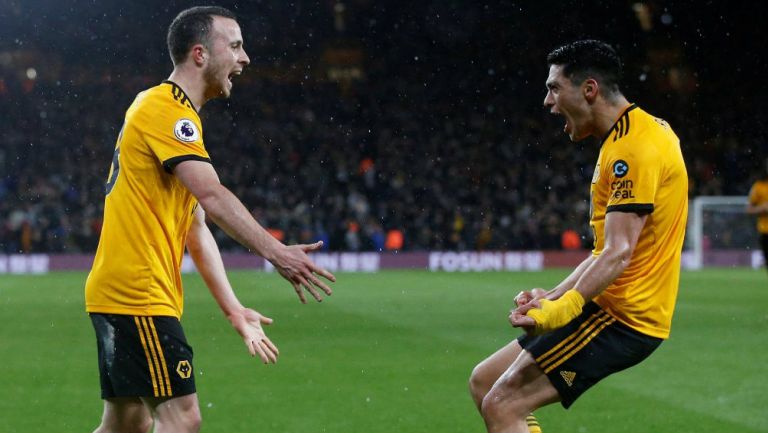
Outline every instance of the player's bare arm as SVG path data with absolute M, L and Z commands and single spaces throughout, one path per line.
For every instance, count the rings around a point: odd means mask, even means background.
M 648 217 L 647 213 L 643 215 L 631 212 L 610 212 L 606 215 L 605 224 L 605 247 L 580 277 L 574 287 L 586 300 L 590 300 L 599 294 L 617 278 L 621 275 L 630 262 L 642 230 Z
M 568 299 L 564 299 L 562 293 L 558 300 L 557 304 L 548 300 L 543 301 L 535 299 L 513 311 L 509 318 L 511 324 L 516 327 L 522 327 L 528 332 L 547 332 L 550 325 L 541 323 L 551 314 L 557 323 L 565 320 L 567 315 L 578 314 L 583 304 L 596 296 L 612 283 L 626 268 L 630 261 L 643 227 L 647 219 L 647 215 L 641 215 L 630 212 L 611 212 L 606 215 L 605 230 L 605 247 L 599 256 L 584 261 L 579 267 L 585 266 L 573 287 L 564 292 Z M 554 306 L 552 313 L 547 312 L 550 306 Z M 571 275 L 577 274 L 578 268 Z
M 306 302 L 302 287 L 310 293 L 318 302 L 322 301 L 321 291 L 330 296 L 333 290 L 318 277 L 318 275 L 334 283 L 336 276 L 312 262 L 306 254 L 322 247 L 322 241 L 313 244 L 286 246 L 269 234 L 252 216 L 239 199 L 220 183 L 218 176 L 212 166 L 205 162 L 189 160 L 180 163 L 174 168 L 174 173 L 196 198 L 212 220 L 230 236 L 250 250 L 255 252 L 271 262 L 282 276 L 291 283 L 302 303 Z
M 205 221 L 205 211 L 198 205 L 186 241 L 187 249 L 210 292 L 231 324 L 243 339 L 246 346 L 252 356 L 259 356 L 264 363 L 275 363 L 279 354 L 278 349 L 265 334 L 262 325 L 268 325 L 272 323 L 272 319 L 262 315 L 256 311 L 245 307 L 238 300 L 227 277 L 218 247 Z
M 584 272 L 591 264 L 595 260 L 594 256 L 590 255 L 576 267 L 577 268 L 560 283 L 552 289 L 548 291 L 538 288 L 533 289 L 530 291 L 521 291 L 515 298 L 515 308 L 520 307 L 536 299 L 540 299 L 557 300 L 566 291 L 574 287 L 581 276 Z
M 764 215 L 768 214 L 768 202 L 764 202 L 766 203 L 754 204 L 756 205 L 748 204 L 746 210 L 747 214 L 754 215 Z

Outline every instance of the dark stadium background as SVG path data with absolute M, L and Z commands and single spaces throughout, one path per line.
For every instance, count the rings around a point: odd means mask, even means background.
M 671 123 L 681 138 L 691 178 L 690 195 L 745 195 L 768 155 L 766 143 L 765 75 L 766 5 L 762 2 L 563 1 L 475 2 L 449 1 L 389 2 L 346 0 L 283 2 L 218 2 L 238 12 L 252 66 L 235 83 L 232 100 L 211 102 L 202 110 L 206 143 L 224 183 L 240 197 L 262 223 L 291 243 L 325 239 L 330 250 L 381 250 L 396 231 L 404 234 L 403 250 L 495 250 L 563 248 L 563 232 L 574 231 L 587 248 L 588 183 L 599 148 L 593 139 L 573 145 L 562 132 L 562 120 L 542 110 L 547 52 L 562 43 L 585 37 L 604 39 L 616 47 L 626 62 L 624 89 L 630 100 Z M 91 253 L 95 248 L 101 222 L 103 186 L 123 114 L 136 93 L 165 79 L 172 69 L 165 47 L 166 26 L 181 9 L 201 2 L 0 0 L 0 254 L 47 252 Z M 222 249 L 240 248 L 218 232 Z

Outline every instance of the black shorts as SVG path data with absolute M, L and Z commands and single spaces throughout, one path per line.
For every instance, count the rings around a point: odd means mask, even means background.
M 92 313 L 90 315 L 96 333 L 102 398 L 125 397 L 174 397 L 195 393 L 195 387 L 192 361 L 193 349 L 188 345 L 180 323 L 175 317 L 157 316 L 138 316 Z
M 521 336 L 518 340 L 521 346 L 531 354 L 560 394 L 562 405 L 567 409 L 585 391 L 607 376 L 635 365 L 645 359 L 660 345 L 663 340 L 640 333 L 619 322 L 592 301 L 585 305 L 581 314 L 565 326 L 549 333 L 538 336 Z

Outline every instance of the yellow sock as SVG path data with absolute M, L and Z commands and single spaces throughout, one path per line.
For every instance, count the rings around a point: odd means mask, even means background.
M 542 433 L 542 430 L 536 417 L 532 414 L 531 414 L 526 418 L 527 426 L 528 424 L 528 429 L 530 433 Z

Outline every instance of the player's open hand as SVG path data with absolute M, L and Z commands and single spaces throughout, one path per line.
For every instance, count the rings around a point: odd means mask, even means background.
M 271 262 L 282 276 L 291 283 L 299 298 L 302 303 L 306 303 L 305 295 L 302 288 L 311 294 L 318 302 L 323 301 L 319 290 L 330 296 L 332 292 L 331 288 L 323 281 L 319 278 L 320 276 L 331 282 L 335 282 L 336 278 L 332 273 L 316 265 L 309 257 L 307 253 L 320 249 L 323 244 L 322 240 L 312 244 L 303 244 L 286 246 Z
M 276 363 L 279 352 L 277 348 L 266 335 L 263 329 L 262 325 L 270 325 L 273 321 L 272 319 L 262 315 L 256 311 L 248 308 L 243 308 L 239 311 L 231 314 L 226 317 L 241 336 L 252 357 L 253 356 L 259 356 L 265 364 L 272 363 Z

